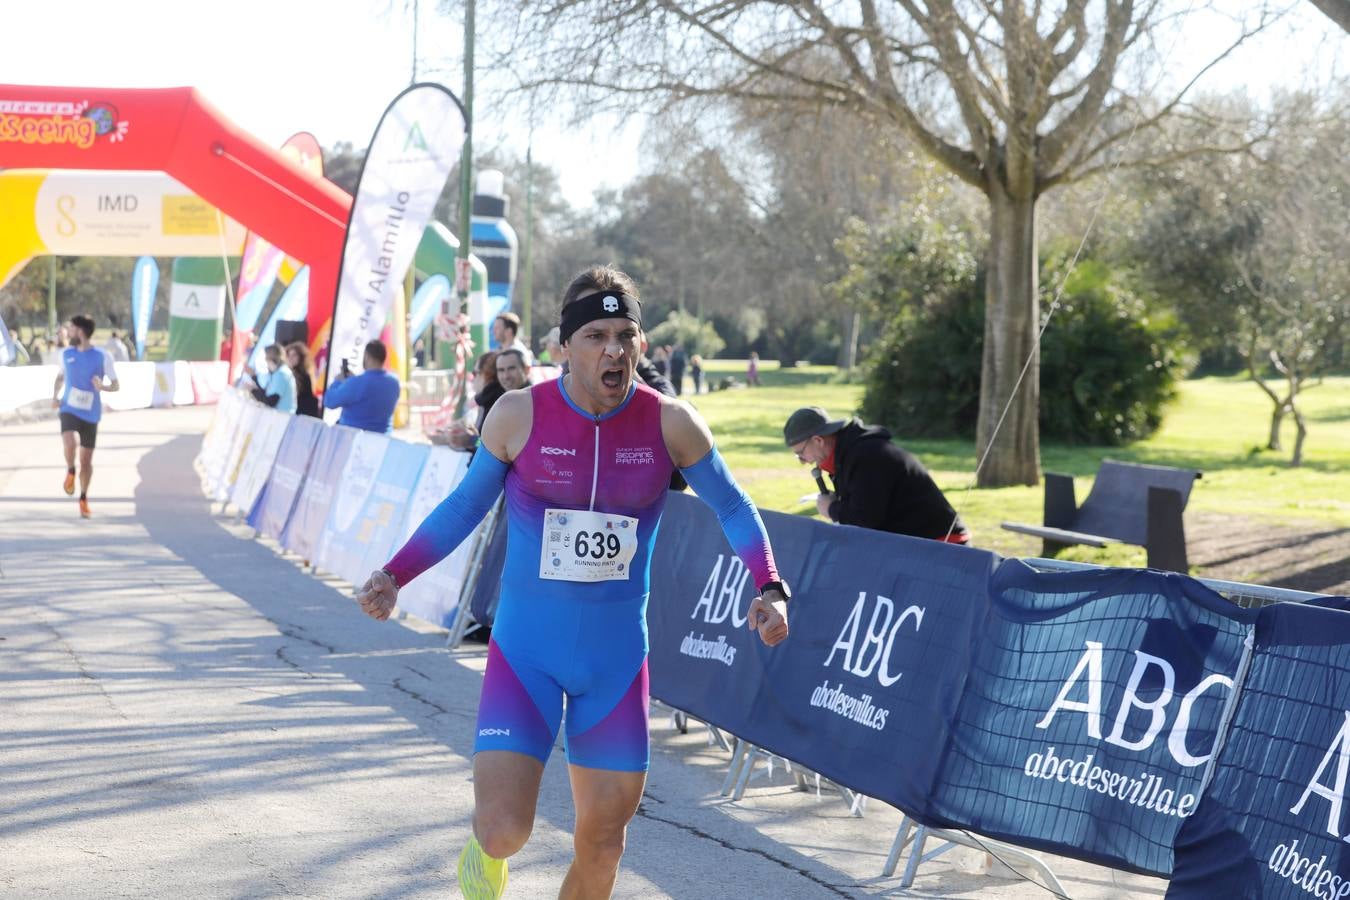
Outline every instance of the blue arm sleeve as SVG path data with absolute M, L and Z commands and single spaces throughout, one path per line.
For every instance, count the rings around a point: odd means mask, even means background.
M 757 587 L 779 578 L 766 530 L 757 509 L 735 481 L 715 445 L 700 461 L 681 470 L 689 484 L 700 498 L 714 511 L 733 550 L 751 573 Z
M 355 392 L 352 386 L 357 377 L 353 376 L 341 381 L 335 381 L 328 386 L 323 397 L 325 408 L 338 408 L 355 399 Z
M 403 547 L 384 568 L 391 574 L 398 585 L 403 586 L 453 552 L 481 520 L 501 493 L 509 465 L 499 460 L 484 447 L 474 456 L 464 477 L 454 491 L 430 513 Z

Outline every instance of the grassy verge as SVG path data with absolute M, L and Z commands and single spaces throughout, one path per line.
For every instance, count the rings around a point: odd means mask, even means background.
M 1285 422 L 1283 452 L 1262 450 L 1269 427 L 1270 404 L 1257 388 L 1244 379 L 1224 377 L 1186 381 L 1161 430 L 1151 438 L 1128 447 L 1112 448 L 1047 445 L 1042 448 L 1043 469 L 1074 474 L 1079 498 L 1084 498 L 1102 458 L 1196 468 L 1205 474 L 1193 492 L 1188 510 L 1236 515 L 1271 523 L 1315 522 L 1342 527 L 1350 526 L 1350 377 L 1336 377 L 1307 392 L 1302 402 L 1309 428 L 1304 465 L 1296 470 L 1287 465 L 1294 437 L 1292 420 Z M 862 385 L 847 383 L 832 366 L 781 369 L 771 361 L 761 365 L 762 388 L 733 388 L 690 398 L 710 422 L 727 461 L 755 502 L 765 508 L 814 515 L 814 501 L 801 498 L 816 491 L 807 471 L 782 444 L 781 429 L 788 415 L 799 406 L 818 405 L 837 415 L 851 414 L 861 401 Z M 1040 522 L 1042 498 L 1041 486 L 970 490 L 976 463 L 973 441 L 907 439 L 902 430 L 895 439 L 920 457 L 974 533 L 979 545 L 1009 555 L 1038 555 L 1039 542 L 999 529 L 1000 521 Z M 1119 546 L 1100 551 L 1077 547 L 1063 556 L 1112 565 L 1143 565 L 1143 550 Z M 729 375 L 744 383 L 745 362 L 718 360 L 707 363 L 707 379 L 714 383 Z

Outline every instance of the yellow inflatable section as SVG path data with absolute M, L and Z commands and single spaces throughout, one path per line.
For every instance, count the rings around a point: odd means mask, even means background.
M 32 257 L 48 253 L 36 227 L 35 209 L 39 190 L 47 173 L 21 170 L 0 172 L 0 287 L 5 284 L 20 271 Z

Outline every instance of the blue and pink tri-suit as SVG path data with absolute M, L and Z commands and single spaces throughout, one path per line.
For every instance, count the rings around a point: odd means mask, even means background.
M 561 378 L 530 387 L 534 418 L 527 442 L 510 465 L 479 451 L 461 485 L 432 512 L 386 568 L 401 586 L 451 552 L 469 534 L 505 486 L 508 521 L 508 546 L 479 712 L 475 750 L 511 750 L 546 761 L 561 725 L 566 695 L 566 746 L 570 763 L 607 770 L 642 771 L 648 767 L 648 698 L 646 606 L 649 592 L 650 561 L 673 467 L 662 435 L 660 394 L 636 383 L 623 405 L 597 418 L 572 403 Z M 591 582 L 542 578 L 540 572 L 559 561 L 544 552 L 546 511 L 593 511 L 614 517 L 616 530 L 636 518 L 636 551 L 623 578 Z M 700 462 L 682 470 L 693 489 L 717 512 L 732 545 L 759 585 L 778 578 L 761 517 L 731 477 L 714 447 Z

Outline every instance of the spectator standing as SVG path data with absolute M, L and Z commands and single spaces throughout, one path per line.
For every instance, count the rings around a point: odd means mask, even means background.
M 749 355 L 749 359 L 747 367 L 747 384 L 750 386 L 760 386 L 759 369 L 759 356 L 757 352 L 752 350 Z
M 693 383 L 694 391 L 695 395 L 703 393 L 703 362 L 700 356 L 696 354 L 690 357 L 690 372 Z
M 300 415 L 320 417 L 319 402 L 313 390 L 314 371 L 311 364 L 309 350 L 305 343 L 297 341 L 286 346 L 285 351 L 287 363 L 292 371 L 296 386 L 296 413 Z
M 683 394 L 683 383 L 688 360 L 682 345 L 677 344 L 672 349 L 669 357 L 670 373 L 670 378 L 677 396 Z
M 113 330 L 104 345 L 104 349 L 113 362 L 129 362 L 131 357 L 117 330 Z
M 831 420 L 821 407 L 805 407 L 793 412 L 783 429 L 785 442 L 801 463 L 818 467 L 832 476 L 836 490 L 820 493 L 817 499 L 818 513 L 837 523 L 960 544 L 969 542 L 969 535 L 959 517 L 918 459 L 892 442 L 890 433 L 883 428 L 864 425 L 859 419 Z
M 512 349 L 519 350 L 528 365 L 533 363 L 533 358 L 527 346 L 519 336 L 520 320 L 516 314 L 509 312 L 500 313 L 494 320 L 492 327 L 492 337 L 497 346 L 497 350 Z
M 554 326 L 547 334 L 544 339 L 545 347 L 551 365 L 560 367 L 564 365 L 564 355 L 560 340 L 560 327 Z
M 668 375 L 669 356 L 664 347 L 659 346 L 650 354 L 650 361 L 656 372 L 664 378 Z
M 474 402 L 478 410 L 475 423 L 471 425 L 460 421 L 452 422 L 448 429 L 435 432 L 430 436 L 433 443 L 446 445 L 462 450 L 471 450 L 476 446 L 483 423 L 489 411 L 506 390 L 499 381 L 497 375 L 497 360 L 499 355 L 495 350 L 482 353 L 477 362 L 473 385 L 475 391 Z
M 253 375 L 255 385 L 250 392 L 255 399 L 283 413 L 292 414 L 297 413 L 297 383 L 292 369 L 287 365 L 282 347 L 276 343 L 265 347 L 264 355 L 267 371 Z
M 329 386 L 323 398 L 325 407 L 343 409 L 338 424 L 378 433 L 387 433 L 391 430 L 393 414 L 400 395 L 401 387 L 398 378 L 383 368 L 388 354 L 385 346 L 380 340 L 371 340 L 365 346 L 363 356 L 363 372 L 353 377 L 345 363 L 337 379 Z

